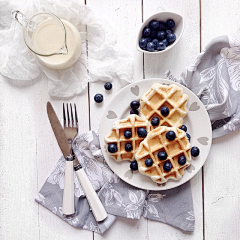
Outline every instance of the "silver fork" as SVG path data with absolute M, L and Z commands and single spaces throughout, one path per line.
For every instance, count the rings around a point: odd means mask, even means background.
M 100 221 L 104 220 L 107 216 L 106 210 L 104 208 L 93 187 L 86 174 L 74 153 L 73 154 L 74 156 L 73 167 L 77 175 L 79 181 L 82 187 L 87 199 L 96 221 Z M 70 112 L 67 103 L 66 107 L 66 111 L 65 112 L 65 107 L 63 102 L 63 108 L 64 128 L 64 132 L 68 140 L 69 148 L 71 151 L 72 147 L 72 143 L 76 136 L 77 136 L 78 130 L 78 119 L 76 107 L 76 104 L 74 104 L 74 114 L 73 111 L 71 102 L 70 104 Z M 70 209 L 74 209 L 74 193 L 72 197 L 70 195 L 68 204 L 71 204 L 68 206 Z M 68 184 L 75 184 L 73 183 L 72 183 L 70 179 Z M 73 204 L 73 206 L 70 205 Z

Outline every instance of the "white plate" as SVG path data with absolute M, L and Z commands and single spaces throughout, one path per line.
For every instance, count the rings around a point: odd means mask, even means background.
M 106 161 L 113 172 L 126 182 L 136 187 L 149 190 L 167 190 L 178 186 L 190 180 L 201 168 L 205 162 L 209 153 L 212 141 L 212 130 L 210 120 L 207 112 L 204 106 L 197 96 L 188 89 L 181 85 L 165 79 L 146 79 L 144 80 L 135 82 L 125 87 L 115 95 L 105 110 L 104 110 L 100 121 L 99 134 L 101 148 Z M 188 107 L 189 111 L 187 116 L 184 119 L 184 124 L 188 127 L 188 132 L 191 136 L 191 145 L 199 147 L 200 151 L 200 155 L 192 160 L 192 165 L 185 170 L 185 173 L 181 179 L 177 181 L 172 180 L 168 180 L 166 184 L 160 185 L 154 182 L 148 177 L 141 174 L 137 171 L 133 172 L 130 169 L 130 162 L 128 161 L 117 162 L 109 156 L 106 150 L 106 145 L 104 139 L 111 131 L 114 121 L 125 118 L 129 115 L 130 109 L 130 102 L 134 100 L 139 100 L 142 95 L 156 82 L 169 84 L 173 84 L 173 83 L 182 87 L 185 94 L 189 95 Z

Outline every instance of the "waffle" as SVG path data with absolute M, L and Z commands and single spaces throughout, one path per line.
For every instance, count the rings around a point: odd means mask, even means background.
M 117 146 L 117 152 L 113 153 L 111 153 L 107 150 L 108 154 L 112 157 L 117 161 L 128 160 L 132 161 L 136 159 L 135 158 L 134 156 L 141 142 L 144 138 L 139 137 L 137 133 L 138 128 L 142 127 L 146 129 L 148 133 L 150 130 L 150 123 L 146 120 L 134 114 L 133 114 L 131 115 L 130 115 L 125 119 L 115 121 L 111 132 L 108 136 L 105 137 L 105 141 L 107 146 L 107 148 L 110 143 L 115 143 Z M 133 147 L 132 151 L 128 152 L 125 149 L 125 144 L 127 143 L 131 143 Z M 131 130 L 132 134 L 132 137 L 128 139 L 125 138 L 124 133 L 127 130 Z
M 187 107 L 188 95 L 184 94 L 182 88 L 174 84 L 169 85 L 165 85 L 156 83 L 151 86 L 148 92 L 144 94 L 140 100 L 140 104 L 141 108 L 140 115 L 151 121 L 152 117 L 158 117 L 160 120 L 160 125 L 162 125 L 170 127 L 174 126 L 175 127 L 181 127 L 183 123 L 183 117 L 187 116 L 188 109 L 187 111 Z M 165 117 L 162 115 L 160 110 L 162 106 L 166 106 L 169 110 L 169 114 Z
M 191 153 L 190 155 L 191 146 L 186 136 L 186 134 L 183 130 L 173 127 L 160 126 L 149 132 L 145 140 L 141 142 L 137 152 L 135 153 L 135 157 L 138 163 L 139 172 L 150 177 L 154 182 L 161 183 L 165 183 L 169 179 L 179 180 L 183 175 L 186 168 L 190 165 L 191 161 Z M 175 131 L 176 137 L 173 141 L 169 141 L 166 137 L 166 132 L 171 131 L 169 130 Z M 165 151 L 168 156 L 166 160 L 159 160 L 157 155 L 159 151 Z M 166 161 L 171 162 L 172 166 L 171 170 L 168 172 L 164 171 L 163 166 Z M 178 162 L 178 157 L 182 155 L 186 156 L 186 161 L 185 165 L 181 166 Z M 150 157 L 153 161 L 153 165 L 150 167 L 145 166 L 145 160 Z

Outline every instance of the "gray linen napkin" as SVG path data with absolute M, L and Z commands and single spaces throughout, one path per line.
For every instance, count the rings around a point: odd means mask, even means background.
M 108 214 L 107 219 L 101 222 L 96 222 L 92 213 L 89 208 L 87 200 L 75 174 L 74 173 L 75 195 L 75 204 L 76 214 L 71 217 L 66 217 L 62 215 L 62 201 L 64 182 L 65 159 L 61 157 L 54 169 L 37 195 L 36 201 L 51 211 L 70 224 L 75 227 L 90 230 L 102 234 L 110 227 L 115 220 L 117 216 L 121 216 L 134 219 L 138 219 L 142 216 L 154 220 L 164 222 L 179 228 L 185 231 L 194 231 L 194 216 L 192 199 L 190 183 L 188 182 L 177 188 L 164 191 L 148 191 L 136 188 L 126 183 L 119 178 L 110 170 L 103 157 L 100 147 L 98 136 L 93 130 L 77 136 L 73 143 L 73 149 L 90 180 L 94 188 L 97 192 Z

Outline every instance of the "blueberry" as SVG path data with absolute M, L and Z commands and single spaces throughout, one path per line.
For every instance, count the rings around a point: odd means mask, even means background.
M 147 132 L 145 128 L 140 128 L 137 130 L 138 136 L 143 138 L 147 136 Z
M 154 46 L 155 46 L 153 42 L 148 42 L 147 45 L 147 51 L 152 52 L 154 51 Z
M 147 39 L 146 37 L 147 43 L 152 41 L 152 38 L 151 37 L 147 37 Z
M 183 125 L 179 128 L 182 130 L 186 132 L 187 130 L 187 129 L 186 125 Z
M 194 146 L 191 148 L 191 154 L 193 157 L 197 157 L 199 155 L 200 151 L 198 147 Z
M 143 34 L 143 35 L 147 37 L 150 36 L 151 32 L 151 29 L 147 27 L 145 29 L 144 27 Z
M 169 29 L 173 29 L 175 27 L 175 23 L 174 20 L 170 19 L 166 21 L 166 27 Z
M 149 25 L 150 25 L 150 28 L 154 30 L 158 29 L 160 24 L 159 23 L 158 21 L 154 20 L 152 20 Z
M 152 166 L 153 164 L 153 160 L 151 158 L 147 158 L 145 161 L 145 165 L 148 167 Z
M 94 100 L 98 103 L 101 103 L 103 100 L 103 95 L 101 94 L 97 94 L 94 96 Z
M 180 165 L 184 165 L 186 162 L 186 157 L 182 155 L 183 156 L 179 156 L 178 159 L 179 166 Z
M 160 40 L 162 40 L 166 38 L 166 33 L 163 31 L 159 31 L 157 34 L 157 38 Z
M 145 49 L 147 45 L 147 39 L 145 38 L 141 38 L 139 42 L 139 44 L 140 48 Z
M 112 143 L 108 145 L 108 151 L 111 153 L 115 153 L 117 150 L 117 145 L 114 143 Z
M 138 170 L 138 164 L 136 160 L 132 162 L 131 161 L 130 166 L 131 170 L 134 171 Z
M 161 109 L 161 114 L 166 117 L 169 113 L 169 110 L 167 106 L 162 106 Z
M 132 132 L 130 130 L 126 130 L 124 133 L 125 138 L 129 139 L 130 138 L 132 137 Z
M 170 162 L 166 162 L 163 166 L 164 171 L 169 172 L 171 169 L 172 168 L 172 164 Z
M 190 134 L 186 133 L 186 136 L 188 139 L 190 143 L 191 138 Z
M 150 36 L 152 38 L 156 38 L 157 34 L 157 31 L 153 31 L 152 29 Z
M 176 39 L 176 37 L 174 33 L 171 33 L 167 34 L 167 40 L 169 43 L 173 43 Z
M 157 50 L 160 51 L 165 50 L 166 46 L 165 43 L 161 42 L 159 42 L 157 46 Z
M 107 90 L 111 90 L 112 88 L 112 84 L 110 82 L 106 82 L 108 83 L 105 83 L 104 88 Z
M 139 113 L 137 109 L 131 109 L 130 114 L 134 114 L 138 115 Z
M 163 42 L 166 46 L 166 48 L 169 44 L 167 40 L 168 39 L 164 39 L 163 41 L 162 39 L 162 44 Z
M 176 137 L 176 135 L 174 131 L 169 131 L 166 133 L 166 137 L 169 141 L 173 141 Z
M 165 32 L 167 33 L 165 34 L 173 33 L 175 32 L 171 29 L 167 29 Z
M 135 110 L 139 108 L 140 104 L 139 102 L 135 100 L 134 102 L 133 100 L 130 104 L 130 106 L 132 109 L 136 109 Z
M 166 27 L 165 22 L 161 21 L 159 23 L 159 31 L 165 31 Z
M 151 120 L 152 127 L 153 126 L 158 126 L 160 122 L 159 118 L 157 117 L 153 117 Z
M 158 158 L 161 160 L 166 160 L 167 158 L 168 157 L 166 152 L 162 151 L 161 151 L 159 152 L 158 153 Z
M 125 146 L 125 150 L 129 152 L 130 151 L 132 151 L 132 144 L 130 143 L 126 143 Z
M 154 49 L 157 49 L 157 47 L 159 43 L 160 42 L 156 39 L 153 39 L 152 41 L 154 44 Z

